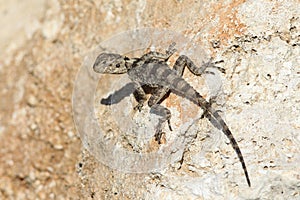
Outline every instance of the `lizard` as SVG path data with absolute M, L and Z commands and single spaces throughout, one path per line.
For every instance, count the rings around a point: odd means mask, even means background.
M 133 82 L 137 85 L 134 92 L 134 96 L 139 104 L 133 108 L 140 111 L 147 99 L 145 90 L 143 86 L 148 86 L 154 89 L 148 101 L 148 105 L 151 112 L 161 116 L 159 120 L 158 127 L 155 134 L 155 139 L 159 144 L 162 134 L 162 126 L 167 120 L 170 131 L 172 128 L 170 123 L 171 113 L 169 109 L 161 105 L 160 104 L 171 91 L 188 99 L 196 104 L 204 110 L 203 116 L 207 117 L 210 121 L 214 121 L 230 141 L 230 142 L 238 157 L 244 172 L 248 186 L 251 187 L 251 183 L 243 156 L 237 142 L 229 128 L 218 112 L 213 109 L 210 103 L 187 82 L 182 77 L 185 67 L 186 67 L 195 75 L 200 76 L 204 73 L 210 73 L 205 69 L 212 67 L 219 69 L 222 73 L 226 71 L 222 68 L 215 66 L 218 62 L 212 62 L 212 58 L 207 63 L 203 63 L 201 67 L 197 67 L 190 58 L 184 55 L 180 55 L 175 62 L 173 68 L 170 68 L 167 63 L 168 59 L 178 50 L 174 49 L 176 43 L 172 43 L 166 51 L 166 53 L 151 51 L 143 55 L 139 58 L 129 58 L 120 54 L 108 53 L 102 53 L 98 55 L 93 65 L 93 69 L 96 73 L 107 74 L 123 74 L 127 73 L 132 82 Z

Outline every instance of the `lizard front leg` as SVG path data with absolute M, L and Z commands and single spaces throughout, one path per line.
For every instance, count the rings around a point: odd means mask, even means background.
M 142 107 L 143 107 L 144 103 L 147 99 L 146 93 L 145 93 L 144 89 L 140 86 L 138 86 L 133 93 L 134 96 L 138 103 L 139 104 L 135 106 L 134 109 L 135 110 L 141 111 Z
M 167 88 L 165 88 L 161 86 L 158 86 L 155 91 L 150 98 L 148 102 L 149 107 L 151 108 L 150 113 L 153 113 L 162 117 L 159 120 L 158 127 L 157 125 L 155 136 L 155 140 L 160 144 L 161 139 L 163 132 L 162 130 L 164 122 L 168 122 L 169 129 L 172 131 L 171 122 L 170 124 L 171 113 L 169 109 L 161 105 L 160 104 L 168 92 L 170 90 Z
M 141 57 L 141 59 L 146 60 L 154 58 L 158 59 L 162 59 L 167 61 L 177 50 L 175 48 L 176 43 L 174 42 L 167 48 L 169 49 L 167 49 L 165 54 L 158 52 L 152 51 L 148 53 L 147 53 Z
M 224 61 L 212 62 L 211 63 L 212 59 L 210 59 L 207 63 L 203 63 L 201 67 L 197 67 L 193 62 L 191 59 L 184 55 L 181 55 L 176 61 L 173 67 L 174 70 L 177 71 L 178 75 L 182 76 L 185 68 L 187 66 L 190 71 L 195 75 L 200 76 L 204 73 L 214 73 L 206 71 L 208 67 L 209 68 L 215 68 L 222 72 L 223 73 L 225 73 L 225 70 L 222 68 L 214 65 Z

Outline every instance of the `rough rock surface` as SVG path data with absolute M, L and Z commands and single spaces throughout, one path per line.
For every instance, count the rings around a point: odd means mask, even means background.
M 27 4 L 15 0 L 8 2 L 0 1 L 1 21 L 0 46 L 1 50 L 0 61 L 0 199 L 300 199 L 300 193 L 300 15 L 300 1 L 247 1 L 243 0 L 201 1 L 180 0 L 154 1 L 76 1 L 53 0 L 49 1 L 23 1 Z M 109 38 L 114 34 L 140 27 L 166 28 L 182 33 L 191 38 L 191 42 L 202 46 L 208 55 L 226 62 L 222 65 L 226 70 L 226 74 L 222 76 L 222 91 L 215 94 L 208 89 L 203 78 L 195 77 L 187 72 L 185 78 L 206 97 L 217 95 L 214 106 L 222 111 L 222 115 L 234 134 L 244 155 L 252 183 L 252 187 L 248 188 L 239 162 L 226 137 L 205 119 L 199 121 L 199 130 L 195 139 L 185 151 L 181 161 L 173 164 L 159 173 L 145 174 L 127 174 L 112 170 L 99 162 L 83 147 L 73 122 L 71 100 L 74 81 L 85 56 L 102 41 Z M 171 96 L 166 105 L 177 97 Z

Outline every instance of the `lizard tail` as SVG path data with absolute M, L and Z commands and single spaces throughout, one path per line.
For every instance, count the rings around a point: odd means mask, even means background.
M 202 97 L 203 98 L 199 98 L 199 103 L 201 107 L 206 109 L 206 115 L 209 117 L 208 115 L 212 116 L 214 119 L 220 126 L 223 132 L 228 138 L 240 161 L 241 162 L 244 173 L 249 187 L 251 187 L 251 183 L 250 180 L 246 166 L 243 156 L 237 142 L 236 141 L 232 134 L 227 125 L 218 113 L 211 108 L 210 104 Z
M 233 136 L 233 135 L 224 121 L 217 112 L 215 112 L 211 114 L 217 121 L 218 123 L 219 121 L 221 128 L 222 126 L 222 131 L 223 131 L 230 141 L 230 142 L 233 147 L 233 148 L 237 154 L 238 157 L 242 165 L 243 170 L 249 187 L 251 187 L 251 183 L 250 180 L 246 166 L 243 156 L 239 147 L 238 144 Z

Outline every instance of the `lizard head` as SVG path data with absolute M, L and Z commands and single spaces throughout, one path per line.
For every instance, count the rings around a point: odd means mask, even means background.
M 101 53 L 96 59 L 94 64 L 93 66 L 93 70 L 98 73 L 107 74 L 119 74 L 126 73 L 127 71 L 126 64 L 125 66 L 127 60 L 130 60 L 126 57 L 124 57 L 118 54 L 106 53 Z

